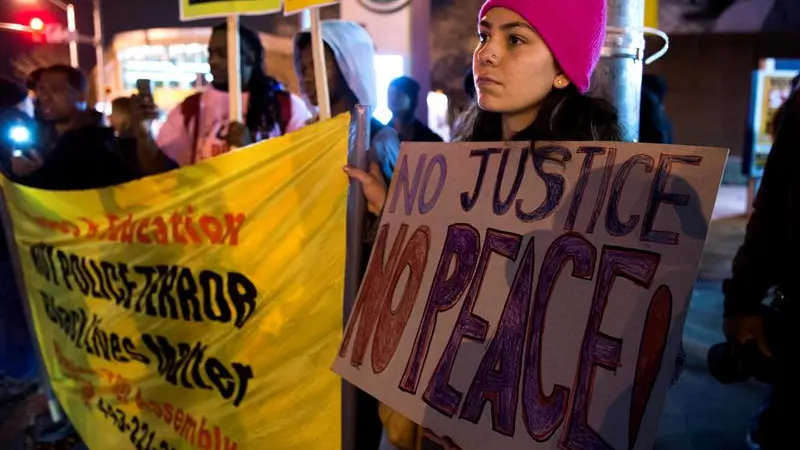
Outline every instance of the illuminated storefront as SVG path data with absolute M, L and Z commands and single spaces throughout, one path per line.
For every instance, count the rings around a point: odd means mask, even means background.
M 106 69 L 108 100 L 121 96 L 128 96 L 135 92 L 137 79 L 148 79 L 152 82 L 154 99 L 161 109 L 168 110 L 179 104 L 187 96 L 206 85 L 211 79 L 207 59 L 207 49 L 211 31 L 209 28 L 173 28 L 141 30 L 116 34 L 108 53 Z M 283 38 L 261 33 L 261 39 L 267 51 L 267 71 L 293 90 L 295 85 L 291 55 L 292 43 L 290 38 Z

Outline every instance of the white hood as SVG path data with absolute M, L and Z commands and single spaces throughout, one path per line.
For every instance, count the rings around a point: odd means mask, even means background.
M 322 36 L 325 43 L 332 50 L 339 68 L 348 86 L 356 96 L 360 104 L 375 107 L 377 103 L 376 75 L 374 61 L 375 47 L 371 37 L 364 27 L 354 22 L 337 20 L 326 20 L 321 23 Z M 294 41 L 294 54 L 295 66 L 299 68 L 299 56 L 298 41 L 301 36 L 309 34 L 310 30 L 304 30 L 296 35 Z

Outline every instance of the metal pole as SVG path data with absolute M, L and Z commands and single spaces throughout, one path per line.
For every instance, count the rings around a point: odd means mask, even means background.
M 14 23 L 10 23 L 0 22 L 0 30 L 4 30 L 18 32 L 31 33 L 34 31 L 30 27 Z
M 69 33 L 69 41 L 70 63 L 72 67 L 79 68 L 78 50 L 77 33 L 75 11 L 74 6 L 72 3 L 68 4 L 66 9 L 67 17 L 67 26 Z
M 617 108 L 625 139 L 629 141 L 638 141 L 640 103 L 644 48 L 644 0 L 607 0 L 607 33 L 600 61 L 593 77 L 597 92 L 609 101 Z
M 346 238 L 346 255 L 343 320 L 343 329 L 347 323 L 360 286 L 361 279 L 366 202 L 361 184 L 355 181 L 351 180 L 349 185 L 347 209 Z M 357 105 L 352 113 L 349 135 L 349 141 L 348 164 L 366 170 L 368 166 L 368 150 L 371 137 L 369 123 L 371 115 L 368 106 Z M 356 450 L 357 446 L 358 431 L 356 426 L 358 414 L 357 407 L 357 388 L 343 380 L 342 389 L 342 450 Z
M 106 92 L 104 48 L 101 8 L 101 0 L 93 0 L 93 16 L 94 38 L 94 44 L 96 56 L 96 101 L 102 103 L 104 114 L 107 105 Z

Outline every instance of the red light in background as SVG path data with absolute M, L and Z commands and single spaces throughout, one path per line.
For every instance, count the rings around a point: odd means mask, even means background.
M 29 23 L 30 28 L 34 31 L 41 31 L 44 29 L 44 25 L 45 25 L 43 20 L 37 17 L 30 19 L 30 25 Z

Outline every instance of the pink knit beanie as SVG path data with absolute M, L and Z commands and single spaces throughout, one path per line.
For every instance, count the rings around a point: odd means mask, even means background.
M 584 94 L 590 88 L 590 77 L 599 59 L 605 36 L 606 18 L 606 0 L 487 0 L 480 9 L 479 20 L 492 8 L 500 7 L 508 9 L 520 15 L 535 29 L 547 45 L 566 76 Z

